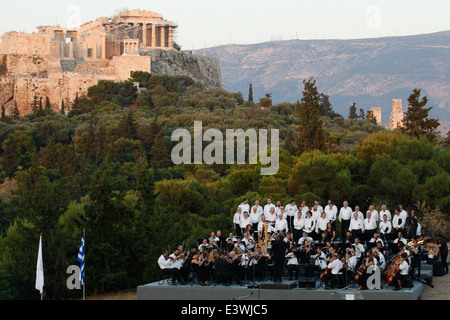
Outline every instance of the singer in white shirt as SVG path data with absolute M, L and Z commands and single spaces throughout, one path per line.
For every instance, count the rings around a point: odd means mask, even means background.
M 267 203 L 264 207 L 264 214 L 266 217 L 266 219 L 271 210 L 271 208 L 273 208 L 275 212 L 275 206 L 272 202 L 272 199 L 268 198 L 270 199 L 267 199 Z
M 353 213 L 352 208 L 348 206 L 348 202 L 344 200 L 343 205 L 344 206 L 340 209 L 339 214 L 339 220 L 341 224 L 341 238 L 343 239 L 349 227 L 351 218 Z
M 302 219 L 302 215 L 301 211 L 297 211 L 293 221 L 293 234 L 294 242 L 297 243 L 302 234 L 304 226 L 304 219 Z
M 367 213 L 370 212 L 371 214 L 371 218 L 376 220 L 374 221 L 378 222 L 379 220 L 379 215 L 377 210 L 375 210 L 373 205 L 371 205 L 370 204 L 369 209 L 366 214 L 366 218 L 367 217 Z
M 350 222 L 349 231 L 351 231 L 354 236 L 357 236 L 361 234 L 364 230 L 364 226 L 363 222 L 358 216 L 357 212 L 356 211 L 353 215 L 353 217 Z
M 329 200 L 329 202 L 327 206 L 325 207 L 324 212 L 325 212 L 327 217 L 331 223 L 334 230 L 336 229 L 335 222 L 336 222 L 336 218 L 338 211 L 337 207 Z
M 364 221 L 364 227 L 365 239 L 368 241 L 373 237 L 376 231 L 377 227 L 377 223 L 375 219 L 372 216 L 370 211 L 367 212 L 367 217 Z
M 287 222 L 283 217 L 283 215 L 281 212 L 278 216 L 278 218 L 275 223 L 275 229 L 280 232 L 281 231 L 285 233 L 289 232 L 288 231 L 288 227 Z
M 326 232 L 327 228 L 327 225 L 329 221 L 327 216 L 325 212 L 323 212 L 321 217 L 317 220 L 315 231 L 318 236 L 320 237 L 323 232 Z
M 391 215 L 390 211 L 386 209 L 386 205 L 384 203 L 381 207 L 381 212 L 380 210 L 379 215 L 380 221 L 383 217 L 383 215 L 387 214 L 387 220 L 390 221 L 391 221 Z

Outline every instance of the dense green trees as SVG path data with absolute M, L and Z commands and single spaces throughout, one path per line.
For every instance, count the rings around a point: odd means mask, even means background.
M 159 277 L 156 260 L 162 247 L 172 248 L 183 243 L 190 247 L 213 230 L 231 231 L 233 213 L 244 196 L 263 201 L 268 197 L 287 203 L 292 197 L 306 201 L 310 207 L 315 199 L 324 203 L 330 198 L 338 204 L 346 200 L 364 210 L 371 204 L 387 203 L 391 207 L 401 202 L 409 208 L 420 200 L 448 214 L 450 208 L 450 152 L 443 143 L 434 145 L 426 138 L 419 138 L 400 132 L 387 131 L 368 120 L 343 118 L 333 112 L 327 96 L 318 93 L 313 78 L 306 81 L 302 100 L 297 111 L 296 105 L 287 102 L 262 109 L 260 103 L 244 102 L 241 93 L 231 93 L 221 89 L 204 90 L 186 77 L 158 76 L 136 71 L 131 82 L 114 84 L 104 81 L 90 89 L 87 97 L 78 97 L 72 104 L 64 103 L 69 115 L 38 111 L 40 102 L 36 97 L 36 113 L 0 123 L 0 180 L 11 186 L 11 191 L 0 195 L 6 201 L 0 201 L 0 299 L 37 299 L 34 280 L 39 232 L 44 234 L 45 293 L 48 298 L 80 298 L 80 293 L 66 289 L 66 267 L 77 263 L 76 258 L 83 228 L 86 228 L 87 294 L 119 290 L 155 280 Z M 194 121 L 202 121 L 204 129 L 265 129 L 278 128 L 280 132 L 280 168 L 275 176 L 260 176 L 260 165 L 190 165 L 174 166 L 170 160 L 171 134 L 176 128 L 186 128 L 192 132 Z M 139 89 L 132 82 L 139 82 Z

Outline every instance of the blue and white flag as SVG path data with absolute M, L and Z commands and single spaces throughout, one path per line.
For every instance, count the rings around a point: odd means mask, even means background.
M 85 251 L 85 240 L 84 231 L 83 234 L 79 251 L 77 259 L 80 263 L 80 277 L 81 285 L 85 286 L 84 285 L 85 279 L 84 273 L 84 269 Z

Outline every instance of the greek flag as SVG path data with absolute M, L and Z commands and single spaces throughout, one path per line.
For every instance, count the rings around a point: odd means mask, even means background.
M 85 251 L 85 244 L 84 231 L 83 234 L 79 251 L 77 259 L 80 263 L 80 280 L 82 285 L 84 286 L 85 279 L 84 270 Z

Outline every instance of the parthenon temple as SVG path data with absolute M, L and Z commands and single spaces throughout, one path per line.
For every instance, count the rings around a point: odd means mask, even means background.
M 37 32 L 29 33 L 13 31 L 3 34 L 0 38 L 0 65 L 6 65 L 7 73 L 0 76 L 0 106 L 4 105 L 8 115 L 16 105 L 22 115 L 31 112 L 31 101 L 36 97 L 50 99 L 52 109 L 58 110 L 64 101 L 66 106 L 78 96 L 86 94 L 89 87 L 97 84 L 99 80 L 126 81 L 137 71 L 153 73 L 178 74 L 190 76 L 196 81 L 204 81 L 214 87 L 221 85 L 220 66 L 217 59 L 181 51 L 174 47 L 174 40 L 177 27 L 172 21 L 165 20 L 160 13 L 137 9 L 121 12 L 110 18 L 102 17 L 73 28 L 64 28 L 59 25 L 39 26 Z

